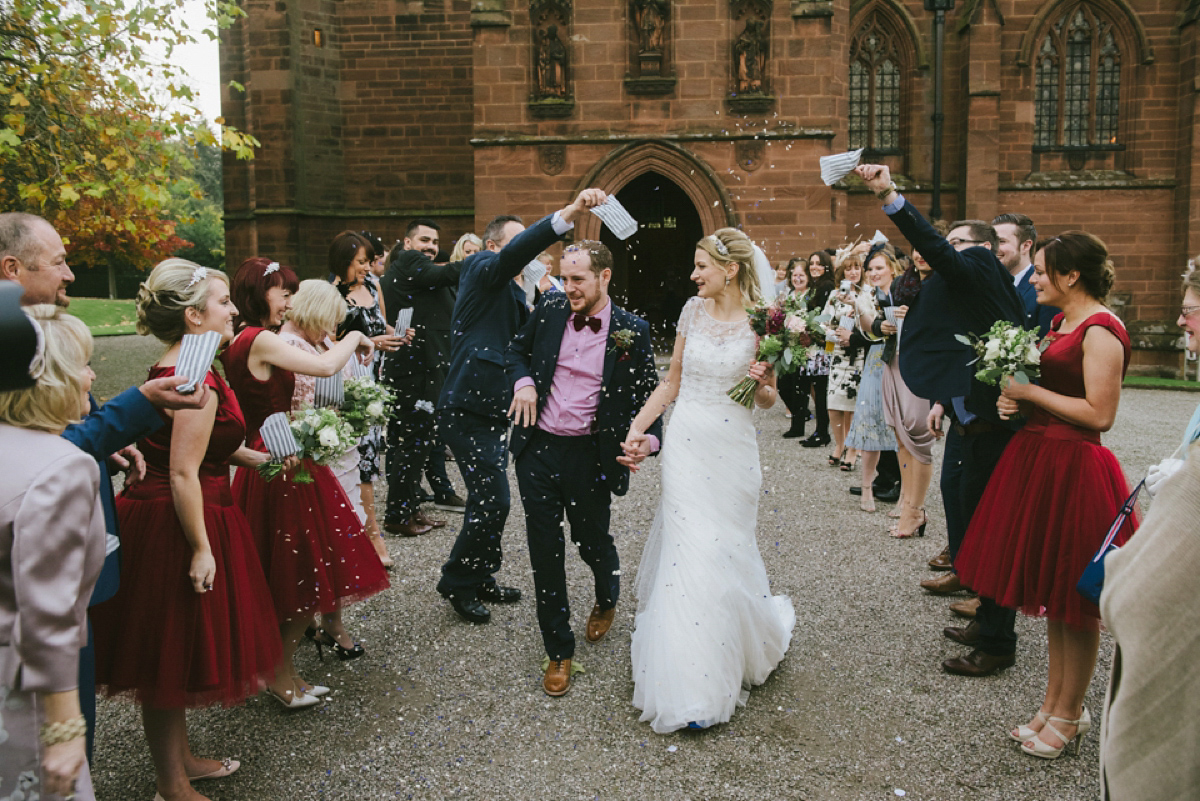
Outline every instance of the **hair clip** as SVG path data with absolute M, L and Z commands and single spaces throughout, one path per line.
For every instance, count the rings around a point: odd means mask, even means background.
M 280 269 L 280 263 L 273 261 L 266 266 L 263 276 L 268 276 Z
M 30 317 L 29 318 L 35 333 L 36 341 L 35 353 L 29 365 L 28 371 L 30 378 L 36 381 L 40 379 L 44 374 L 47 368 L 46 357 L 45 353 L 46 349 L 46 344 L 43 329 L 34 318 Z
M 207 272 L 206 268 L 201 266 L 197 266 L 192 273 L 191 277 L 185 288 L 190 289 L 195 285 L 206 278 Z
M 730 256 L 729 251 L 726 245 L 714 234 L 709 237 L 713 243 L 715 248 L 720 255 L 727 258 Z

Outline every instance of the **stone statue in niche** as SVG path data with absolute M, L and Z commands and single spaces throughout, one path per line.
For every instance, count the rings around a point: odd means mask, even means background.
M 553 98 L 566 99 L 568 95 L 567 86 L 568 52 L 566 47 L 559 37 L 557 25 L 552 24 L 543 30 L 535 32 L 537 45 L 536 49 L 537 65 L 537 98 L 542 99 L 549 99 Z
M 668 0 L 633 0 L 633 13 L 639 37 L 639 55 L 655 53 L 662 54 L 664 50 L 664 46 L 666 22 L 670 7 Z
M 736 90 L 740 93 L 762 93 L 764 89 L 764 81 L 765 65 L 768 48 L 765 26 L 762 20 L 749 18 L 743 31 L 734 42 L 734 69 Z

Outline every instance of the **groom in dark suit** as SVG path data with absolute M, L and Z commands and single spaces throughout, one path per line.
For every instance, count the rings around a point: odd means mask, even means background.
M 585 188 L 570 205 L 525 229 L 518 218 L 506 215 L 493 220 L 484 231 L 484 250 L 463 260 L 454 312 L 450 363 L 438 405 L 438 430 L 454 455 L 468 491 L 463 525 L 443 569 L 437 588 L 460 616 L 472 623 L 488 623 L 491 614 L 481 601 L 510 602 L 520 599 L 519 589 L 497 586 L 494 575 L 502 563 L 501 537 L 509 510 L 510 492 L 506 474 L 508 418 L 512 387 L 505 377 L 504 351 L 508 343 L 529 315 L 524 290 L 516 282 L 525 266 L 570 229 L 580 214 L 606 200 L 604 191 Z
M 566 248 L 559 268 L 564 292 L 547 294 L 506 350 L 506 370 L 515 394 L 509 412 L 515 423 L 511 443 L 526 521 L 528 543 L 535 584 L 539 624 L 549 660 L 542 685 L 549 696 L 560 696 L 568 692 L 575 640 L 571 625 L 566 583 L 564 513 L 570 525 L 571 536 L 594 576 L 595 603 L 585 628 L 588 641 L 597 642 L 611 627 L 619 595 L 620 573 L 618 554 L 609 529 L 611 495 L 625 495 L 629 484 L 629 469 L 618 462 L 629 426 L 658 383 L 648 323 L 611 303 L 607 291 L 612 271 L 612 253 L 601 242 L 585 240 Z M 657 450 L 662 421 L 657 421 L 647 433 L 651 450 Z
M 906 314 L 899 361 L 902 378 L 915 395 L 938 402 L 953 418 L 944 456 L 941 483 L 952 560 L 956 553 L 994 468 L 1020 422 L 1000 419 L 996 406 L 1000 388 L 979 383 L 968 363 L 975 357 L 971 349 L 954 338 L 957 334 L 983 335 L 1000 319 L 1023 327 L 1026 316 L 1010 274 L 995 256 L 996 234 L 991 225 L 982 221 L 956 221 L 944 239 L 899 192 L 886 165 L 862 165 L 856 170 L 883 204 L 884 211 L 933 270 Z M 966 628 L 945 628 L 946 636 L 974 648 L 967 656 L 944 660 L 943 669 L 959 675 L 983 676 L 1015 664 L 1015 612 L 983 597 L 974 622 Z M 921 584 L 941 594 L 962 588 L 955 574 Z

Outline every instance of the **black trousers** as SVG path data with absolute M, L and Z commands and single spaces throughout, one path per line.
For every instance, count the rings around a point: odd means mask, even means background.
M 396 397 L 393 418 L 389 421 L 386 434 L 387 444 L 386 470 L 388 489 L 384 523 L 403 524 L 417 511 L 419 504 L 417 490 L 421 472 L 434 442 L 435 420 L 431 405 L 418 409 L 417 402 L 426 400 L 425 381 L 415 378 L 388 385 Z
M 783 401 L 792 415 L 791 422 L 791 429 L 803 432 L 805 428 L 805 421 L 809 407 L 809 397 L 807 391 L 801 392 L 801 383 L 802 377 L 795 373 L 791 373 L 779 377 L 777 381 L 777 388 L 779 396 Z
M 592 436 L 560 437 L 536 429 L 515 462 L 518 484 L 525 513 L 528 544 L 535 585 L 538 619 L 546 652 L 552 661 L 573 658 L 575 639 L 571 626 L 565 567 L 565 537 L 564 513 L 580 557 L 593 572 L 596 603 L 605 611 L 615 606 L 619 598 L 620 569 L 618 554 L 609 529 L 611 495 L 603 480 L 596 441 Z
M 973 515 L 995 468 L 1014 432 L 1002 430 L 962 434 L 953 425 L 948 435 L 940 484 L 946 509 L 948 536 L 952 561 L 956 557 Z M 991 599 L 981 596 L 976 618 L 980 625 L 981 635 L 978 647 L 986 653 L 999 656 L 1015 653 L 1017 638 L 1015 631 L 1015 610 L 1000 606 Z
M 872 483 L 872 492 L 879 493 L 891 489 L 901 480 L 901 476 L 897 452 L 893 451 L 880 451 L 875 478 Z
M 506 471 L 508 456 L 507 439 L 508 419 L 481 416 L 461 409 L 442 409 L 438 415 L 438 429 L 457 460 L 468 493 L 463 523 L 448 559 L 442 567 L 438 590 L 443 596 L 474 597 L 478 587 L 493 582 L 502 560 L 501 538 L 510 507 L 510 491 Z
M 427 459 L 424 466 L 424 473 L 436 502 L 441 502 L 451 497 L 455 494 L 454 488 L 448 476 L 446 464 L 445 444 L 436 430 L 435 431 Z
M 816 426 L 815 433 L 824 437 L 829 437 L 829 417 L 827 405 L 828 375 L 799 375 L 799 391 L 804 396 L 803 407 L 807 411 L 807 401 L 810 390 L 813 397 L 815 422 Z

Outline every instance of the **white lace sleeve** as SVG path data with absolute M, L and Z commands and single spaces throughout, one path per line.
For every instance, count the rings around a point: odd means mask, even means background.
M 703 299 L 698 296 L 694 296 L 686 302 L 681 312 L 677 326 L 677 335 L 687 337 Z
M 293 411 L 298 410 L 303 407 L 313 405 L 315 398 L 315 391 L 316 377 L 300 373 L 294 373 L 295 380 L 291 406 Z M 288 344 L 318 356 L 320 352 L 306 341 L 290 333 L 281 333 L 280 337 Z

